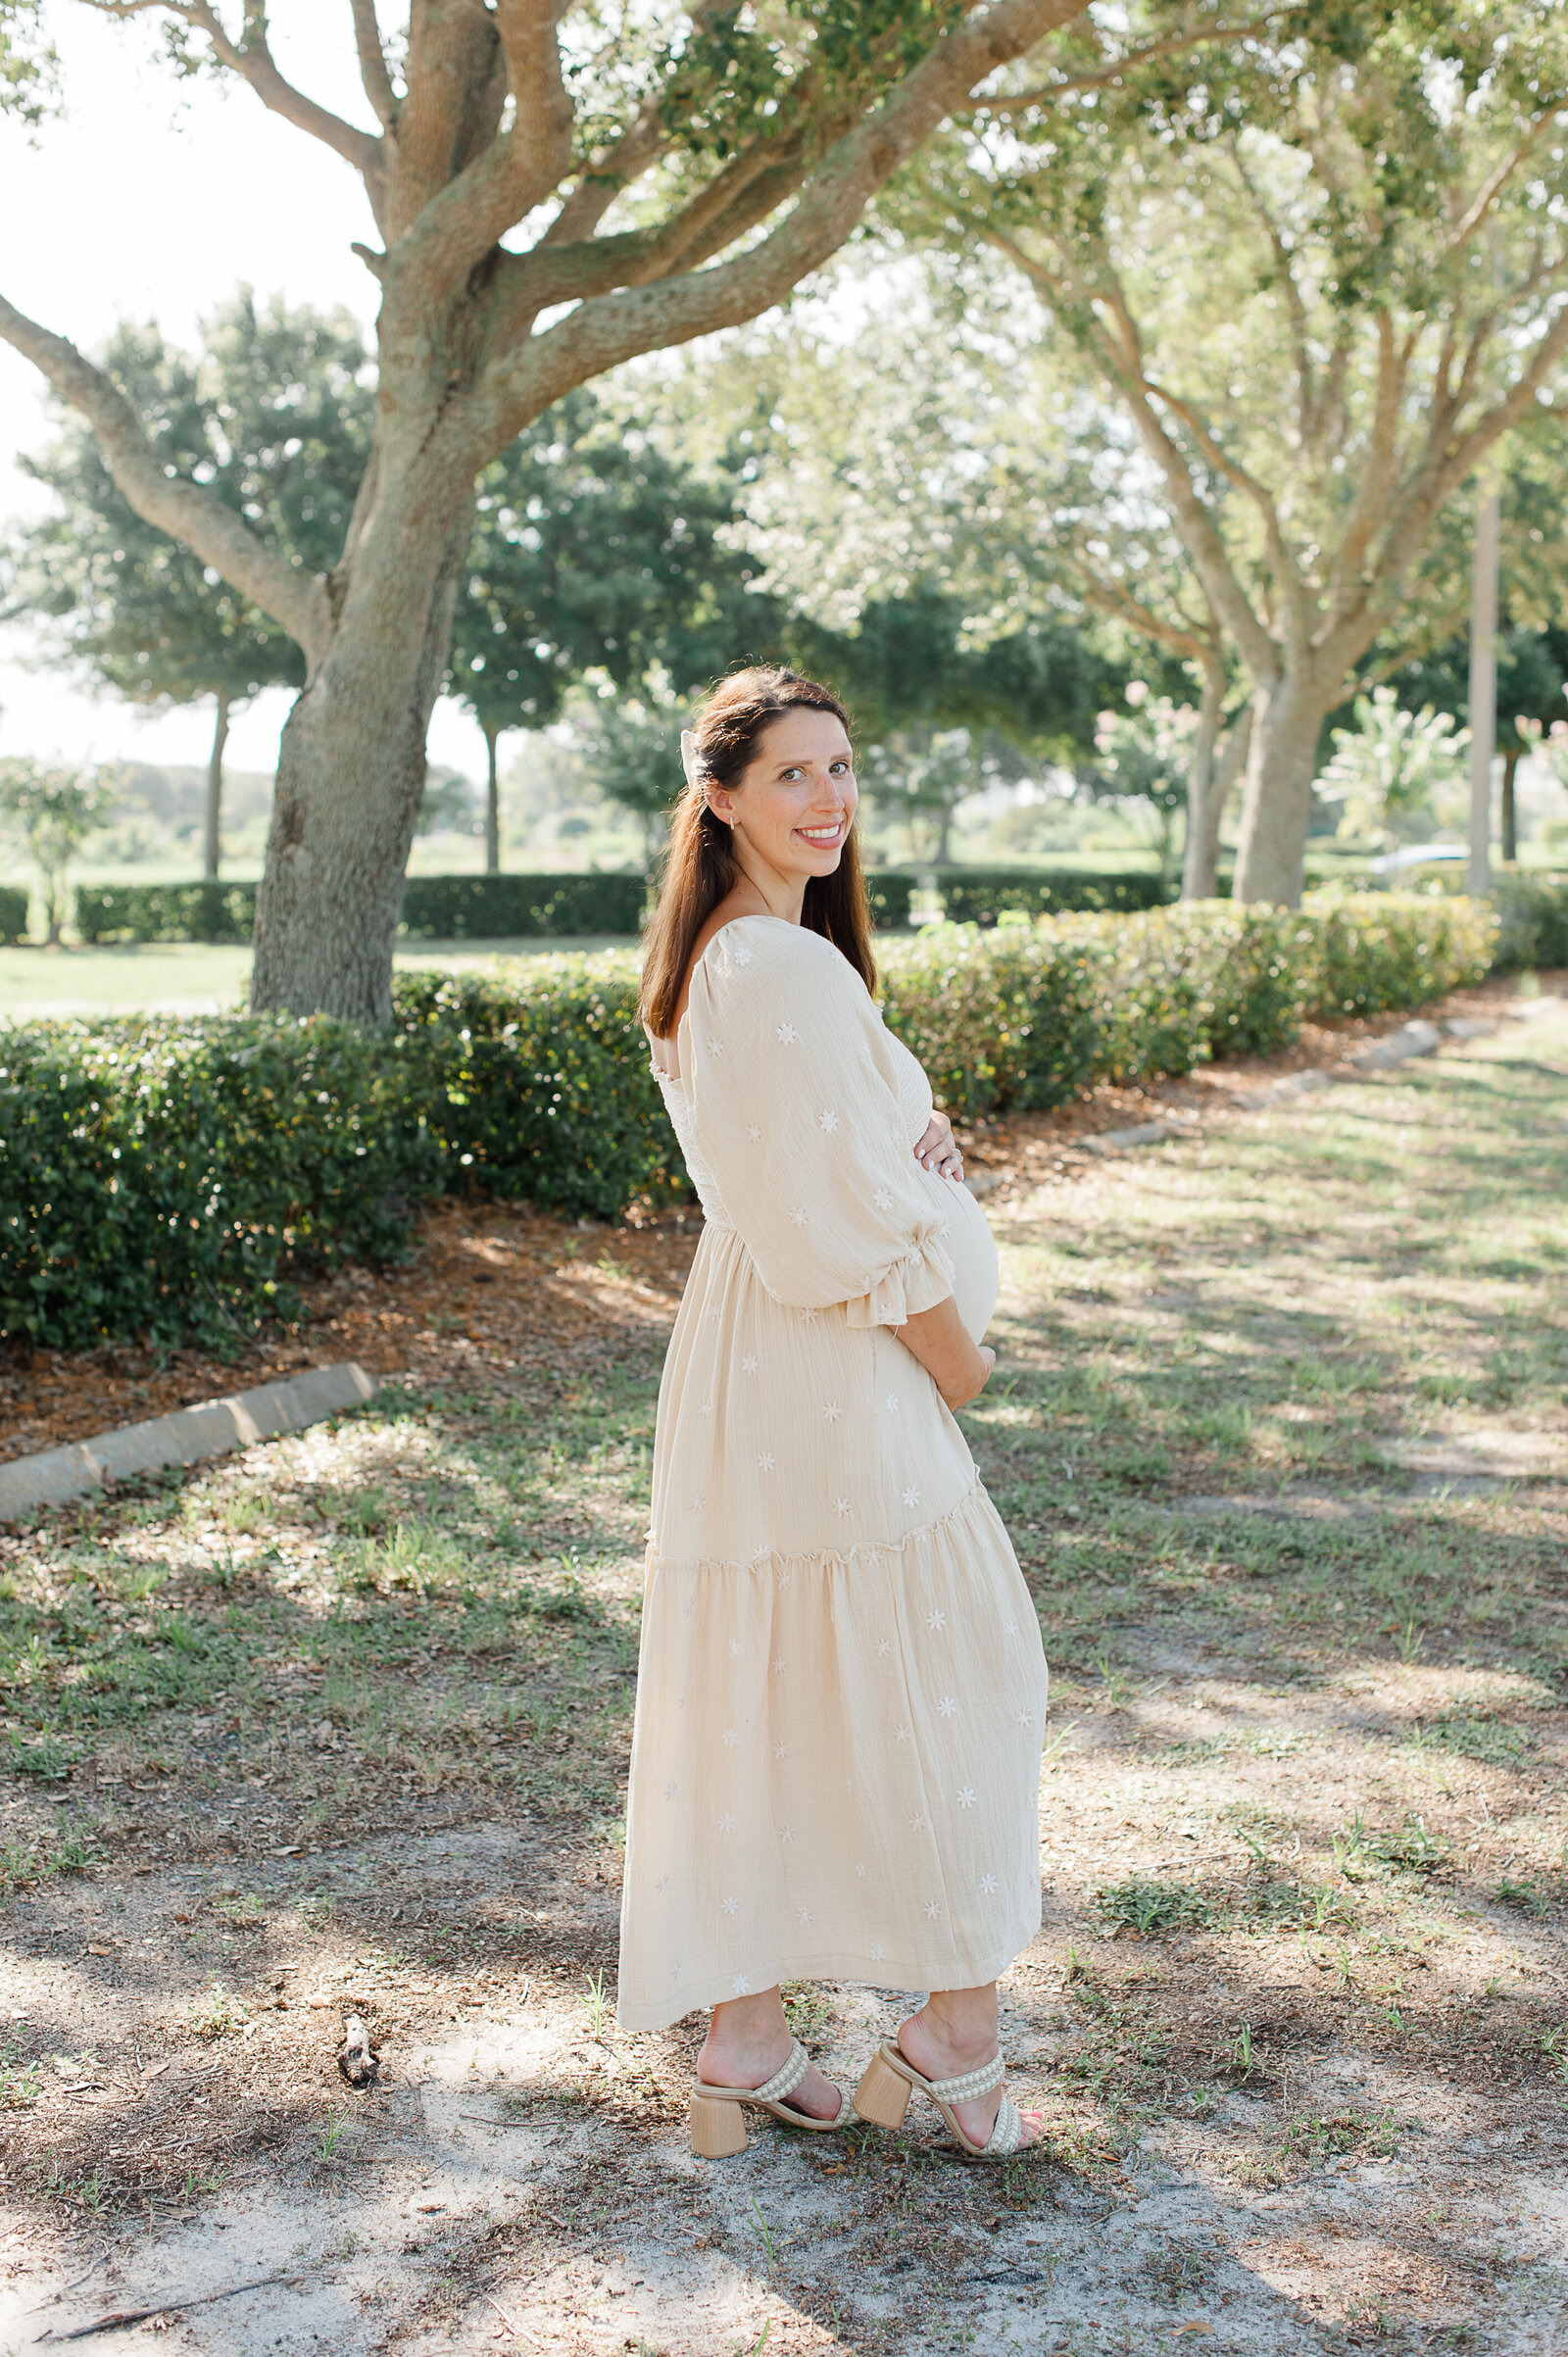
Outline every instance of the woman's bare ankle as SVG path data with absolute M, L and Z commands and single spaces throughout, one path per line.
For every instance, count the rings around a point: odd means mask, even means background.
M 923 2007 L 901 2027 L 897 2040 L 908 2059 L 928 2077 L 944 2078 L 958 2076 L 988 2060 L 999 2049 L 995 1984 L 972 1989 L 932 1992 Z

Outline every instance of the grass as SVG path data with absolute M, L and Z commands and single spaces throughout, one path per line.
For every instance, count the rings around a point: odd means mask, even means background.
M 1040 1612 L 1055 1688 L 1043 1792 L 1049 1928 L 1005 1985 L 1018 2099 L 1044 2111 L 1047 2162 L 975 2183 L 983 2217 L 1025 2222 L 1055 2203 L 1062 2172 L 1095 2203 L 1143 2199 L 1139 2145 L 1157 2134 L 1180 2181 L 1284 2186 L 1335 2166 L 1423 2159 L 1415 2087 L 1483 2136 L 1563 2098 L 1568 2036 L 1550 1954 L 1567 1899 L 1568 1814 L 1555 1782 L 1568 1653 L 1561 1505 L 1516 1481 L 1446 1490 L 1396 1461 L 1409 1438 L 1559 1431 L 1568 1374 L 1568 1221 L 1560 1182 L 1567 1025 L 1552 1017 L 1514 1035 L 1062 1184 L 1029 1225 L 1001 1210 L 1006 1281 L 997 1380 L 963 1419 Z M 0 1542 L 0 1762 L 12 1882 L 44 1917 L 50 1879 L 93 1857 L 96 1904 L 127 1843 L 201 1880 L 162 1970 L 182 2029 L 248 2062 L 299 2018 L 318 2068 L 329 2013 L 269 2012 L 274 1963 L 297 1989 L 450 2028 L 468 1972 L 493 2003 L 556 2019 L 576 2061 L 501 2099 L 530 2118 L 646 2114 L 662 2136 L 678 2116 L 641 2074 L 684 2075 L 691 2040 L 633 2040 L 612 2024 L 612 1923 L 662 1334 L 642 1324 L 552 1363 L 411 1378 L 342 1424 L 77 1510 Z M 850 2133 L 834 2149 L 837 2233 L 900 2235 L 952 2214 L 956 2175 L 918 2123 L 906 2138 Z M 514 1838 L 529 1863 L 484 1872 L 468 1913 L 414 1861 L 380 1877 L 385 1830 L 424 1840 Z M 808 2266 L 777 2174 L 759 2174 L 732 2227 L 750 2268 Z M 1144 2291 L 1162 2313 L 1205 2298 L 1215 2253 L 1175 2218 Z M 33 2037 L 20 2029 L 0 2066 L 8 2127 L 43 2135 Z M 790 1985 L 789 2021 L 813 2047 L 846 2032 L 842 1991 Z M 1373 2069 L 1399 2072 L 1396 2124 Z M 1368 2064 L 1348 2087 L 1325 2059 Z M 762 2131 L 758 2170 L 785 2169 Z
M 252 954 L 247 944 L 173 944 L 70 945 L 51 950 L 37 944 L 0 946 L 0 1018 L 18 1022 L 40 1014 L 123 1015 L 146 1011 L 223 1012 L 241 1008 L 248 989 Z M 492 943 L 405 942 L 393 960 L 400 970 L 484 971 L 502 959 L 567 951 L 591 951 L 627 945 L 620 937 L 527 937 Z

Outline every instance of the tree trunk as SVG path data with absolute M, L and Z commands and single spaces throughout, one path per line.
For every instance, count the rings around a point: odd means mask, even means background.
M 447 662 L 456 591 L 471 526 L 471 503 L 465 499 L 458 516 L 447 519 L 434 562 L 416 563 L 421 544 L 417 524 L 392 516 L 379 517 L 378 547 L 351 569 L 334 638 L 319 669 L 296 702 L 283 730 L 266 869 L 258 899 L 251 999 L 252 1009 L 305 1015 L 319 1011 L 364 1024 L 390 1019 L 392 959 L 409 854 L 424 786 L 426 731 Z
M 937 864 L 945 868 L 952 863 L 950 842 L 954 811 L 945 805 L 939 811 L 937 823 L 937 846 L 936 857 Z
M 1304 852 L 1319 733 L 1331 701 L 1314 682 L 1287 674 L 1256 696 L 1250 732 L 1235 887 L 1236 901 L 1297 906 L 1302 890 Z
M 1503 862 L 1515 862 L 1517 859 L 1517 833 L 1515 778 L 1522 749 L 1516 745 L 1505 750 L 1503 757 L 1500 810 L 1500 858 Z
M 500 730 L 498 725 L 483 724 L 488 756 L 485 830 L 485 865 L 487 873 L 499 873 L 501 866 L 500 817 L 497 748 Z
M 204 873 L 208 879 L 217 879 L 220 873 L 223 757 L 229 725 L 230 697 L 226 691 L 219 691 L 216 701 L 215 730 L 208 771 L 205 817 Z
M 1245 765 L 1250 734 L 1252 710 L 1250 703 L 1237 714 L 1217 756 L 1210 749 L 1207 777 L 1196 820 L 1190 813 L 1184 867 L 1182 898 L 1189 901 L 1210 899 L 1217 893 L 1217 870 L 1220 828 L 1231 792 Z

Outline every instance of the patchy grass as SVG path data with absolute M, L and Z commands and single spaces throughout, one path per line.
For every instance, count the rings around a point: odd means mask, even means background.
M 1547 2298 L 1503 2229 L 1561 2143 L 1568 2001 L 1558 1940 L 1568 1876 L 1568 1533 L 1562 1037 L 1546 1022 L 1269 1115 L 1215 1116 L 1187 1143 L 1061 1177 L 996 1215 L 1005 1253 L 999 1376 L 964 1419 L 1034 1593 L 1056 1684 L 1043 1788 L 1045 1931 L 1002 1989 L 1014 2094 L 1043 2115 L 1042 2157 L 981 2172 L 944 2151 L 919 2104 L 900 2134 L 795 2139 L 762 2126 L 743 2161 L 693 2176 L 671 2161 L 698 2027 L 623 2037 L 612 2016 L 624 1776 L 635 1682 L 638 1572 L 665 1312 L 635 1240 L 559 1228 L 549 1259 L 532 1214 L 529 1274 L 506 1257 L 507 1212 L 476 1220 L 464 1248 L 486 1292 L 423 1305 L 405 1374 L 366 1413 L 0 1540 L 0 1870 L 11 1896 L 0 2128 L 14 2190 L 72 2220 L 173 2216 L 220 2200 L 351 2204 L 362 2248 L 336 2262 L 391 2349 L 502 2321 L 575 2352 L 564 2319 L 601 2304 L 625 2344 L 684 2357 L 727 2345 L 893 2352 L 997 2347 L 1021 2315 L 1108 2316 L 1137 2357 L 1200 2321 L 1256 2356 L 1367 2340 L 1506 2349 L 1506 2302 Z M 892 1993 L 792 1986 L 791 2022 L 847 2087 L 900 2013 Z M 386 2054 L 383 2092 L 350 2095 L 333 2061 L 349 2009 Z M 594 1312 L 548 1351 L 519 1341 L 549 1289 Z M 355 1297 L 356 1333 L 417 1291 L 419 1271 Z M 723 2332 L 694 2302 L 739 2283 Z M 637 2304 L 637 2274 L 676 2286 L 662 2309 Z M 390 2280 L 418 2286 L 406 2312 L 374 2307 Z M 472 2147 L 472 2178 L 426 2184 Z M 321 2336 L 357 2349 L 358 2310 Z

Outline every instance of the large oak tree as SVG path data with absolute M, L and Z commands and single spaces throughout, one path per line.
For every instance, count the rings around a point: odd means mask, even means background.
M 1447 506 L 1510 430 L 1558 386 L 1568 328 L 1568 22 L 1552 0 L 1370 0 L 1353 8 L 1309 4 L 1234 10 L 1227 37 L 1176 52 L 1153 12 L 1134 7 L 1111 41 L 1086 21 L 1056 48 L 1047 74 L 991 102 L 920 166 L 927 227 L 1006 257 L 1082 356 L 1087 379 L 1118 400 L 1147 456 L 1210 613 L 1254 693 L 1236 890 L 1244 899 L 1297 899 L 1321 728 L 1370 650 L 1397 622 Z
M 375 442 L 340 556 L 324 574 L 294 565 L 199 482 L 160 466 L 125 393 L 61 334 L 0 300 L 0 330 L 90 421 L 124 498 L 291 633 L 305 656 L 308 679 L 284 731 L 267 868 L 258 908 L 253 1005 L 372 1021 L 389 1014 L 391 958 L 404 868 L 422 790 L 427 720 L 446 667 L 454 598 L 468 546 L 474 479 L 527 424 L 571 389 L 630 359 L 737 323 L 777 303 L 843 244 L 889 176 L 972 94 L 1082 12 L 1083 0 L 773 0 L 756 6 L 611 7 L 585 0 L 414 0 L 404 40 L 390 47 L 373 0 L 335 0 L 333 15 L 355 47 L 371 128 L 339 117 L 287 79 L 269 45 L 267 0 L 74 0 L 112 18 L 150 17 L 165 28 L 175 65 L 240 79 L 285 123 L 333 150 L 364 181 L 381 243 L 358 249 L 380 284 Z M 27 101 L 25 37 L 36 0 L 5 0 L 0 7 L 0 89 Z

